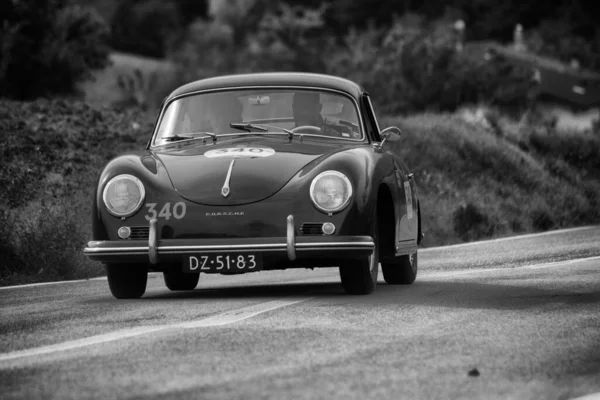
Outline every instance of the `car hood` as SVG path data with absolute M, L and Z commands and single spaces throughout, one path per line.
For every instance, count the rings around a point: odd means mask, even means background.
M 305 141 L 301 143 L 296 139 L 290 143 L 281 136 L 273 139 L 263 137 L 238 139 L 212 145 L 184 142 L 167 150 L 157 151 L 153 153 L 165 166 L 174 188 L 182 197 L 190 201 L 206 205 L 240 205 L 260 201 L 276 193 L 306 165 L 319 157 L 342 150 L 349 146 L 340 143 Z M 229 191 L 222 191 L 228 178 Z

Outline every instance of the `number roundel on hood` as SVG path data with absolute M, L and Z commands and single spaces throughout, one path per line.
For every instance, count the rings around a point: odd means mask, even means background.
M 268 157 L 275 154 L 275 150 L 271 148 L 267 147 L 233 147 L 229 148 L 223 148 L 211 150 L 208 151 L 203 155 L 208 158 L 219 158 L 223 157 L 230 158 L 228 157 L 243 158 Z

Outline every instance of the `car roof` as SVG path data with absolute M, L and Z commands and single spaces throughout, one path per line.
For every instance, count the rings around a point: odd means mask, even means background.
M 330 75 L 310 73 L 288 72 L 275 72 L 271 73 L 259 73 L 228 75 L 213 77 L 188 83 L 176 89 L 168 96 L 167 101 L 178 96 L 198 91 L 223 89 L 243 87 L 282 86 L 304 87 L 311 88 L 319 88 L 342 91 L 345 92 L 358 99 L 364 90 L 361 86 L 349 80 L 342 78 Z

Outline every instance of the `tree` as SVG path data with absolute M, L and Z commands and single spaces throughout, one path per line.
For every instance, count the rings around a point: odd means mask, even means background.
M 2 38 L 0 50 L 0 95 L 20 99 L 27 99 L 50 94 L 64 94 L 76 92 L 76 83 L 89 77 L 92 70 L 104 68 L 108 63 L 108 49 L 107 45 L 108 27 L 103 20 L 93 8 L 68 5 L 67 0 L 21 0 L 4 2 L 0 24 L 0 34 Z

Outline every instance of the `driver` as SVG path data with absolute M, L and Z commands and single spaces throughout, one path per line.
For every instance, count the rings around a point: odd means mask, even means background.
M 321 128 L 325 124 L 321 115 L 322 105 L 320 102 L 320 96 L 318 93 L 312 92 L 299 91 L 294 94 L 292 107 L 294 120 L 296 127 L 303 126 L 314 126 Z

